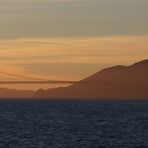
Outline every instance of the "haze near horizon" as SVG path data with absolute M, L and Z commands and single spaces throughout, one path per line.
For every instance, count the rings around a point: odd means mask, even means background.
M 0 26 L 0 70 L 13 73 L 41 78 L 67 80 L 80 80 L 98 71 L 103 68 L 112 66 L 117 64 L 126 65 L 148 58 L 148 22 L 147 17 L 148 11 L 147 9 L 148 1 L 144 0 L 124 0 L 126 1 L 118 0 L 42 0 L 21 0 L 23 1 L 16 0 L 12 1 L 6 0 L 0 0 L 0 10 L 1 14 L 0 17 L 1 21 Z M 18 86 L 3 85 L 0 87 L 18 88 L 22 87 L 24 89 L 37 89 L 41 87 L 56 87 L 58 86 Z

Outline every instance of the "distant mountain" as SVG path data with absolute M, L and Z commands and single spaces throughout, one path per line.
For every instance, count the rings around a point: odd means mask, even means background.
M 91 76 L 72 85 L 68 87 L 62 88 L 58 88 L 46 90 L 39 90 L 35 93 L 34 97 L 43 98 L 77 98 L 108 99 L 148 99 L 148 60 L 144 60 L 142 61 L 134 64 L 130 66 L 120 66 L 122 65 L 112 67 L 105 69 L 102 70 Z
M 14 89 L 0 88 L 0 98 L 4 99 L 9 98 L 17 99 L 17 98 L 21 99 L 19 98 L 26 98 L 24 99 L 28 98 L 32 98 L 32 97 L 34 93 L 34 91 L 30 90 L 18 90 Z

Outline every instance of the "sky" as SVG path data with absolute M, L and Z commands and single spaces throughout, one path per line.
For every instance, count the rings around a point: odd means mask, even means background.
M 106 67 L 118 64 L 128 65 L 141 60 L 148 58 L 148 8 L 148 0 L 0 0 L 0 70 L 29 76 L 33 76 L 41 78 L 68 80 L 80 80 Z

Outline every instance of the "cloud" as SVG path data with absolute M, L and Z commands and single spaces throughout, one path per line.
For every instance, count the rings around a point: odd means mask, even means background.
M 59 75 L 59 77 L 61 73 L 67 77 L 67 72 L 70 77 L 75 75 L 78 79 L 85 75 L 90 74 L 102 68 L 110 66 L 116 64 L 125 64 L 127 65 L 133 62 L 144 59 L 148 57 L 148 46 L 147 44 L 148 36 L 113 36 L 111 37 L 104 37 L 82 38 L 30 38 L 10 39 L 6 39 L 0 40 L 0 69 L 6 69 L 9 73 L 11 71 L 18 72 L 24 74 L 35 74 L 41 76 L 49 73 L 49 76 Z M 77 66 L 78 70 L 74 70 L 73 74 L 71 73 L 70 64 L 72 68 Z M 53 69 L 53 73 L 47 68 Z M 57 67 L 58 71 L 54 68 Z M 9 70 L 9 67 L 11 67 L 10 71 Z M 40 70 L 42 73 L 41 75 Z
M 148 34 L 148 18 L 147 20 L 148 8 L 147 10 L 148 1 L 146 0 L 99 0 L 12 0 L 14 1 L 6 0 L 0 0 L 0 38 L 9 38 L 26 37 L 30 37 L 34 38 L 39 37 L 82 37 L 89 36 L 87 37 L 96 36 L 133 35 L 144 35 Z

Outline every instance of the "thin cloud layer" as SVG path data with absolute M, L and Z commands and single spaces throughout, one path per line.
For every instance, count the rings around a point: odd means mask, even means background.
M 148 21 L 147 17 L 148 11 L 147 7 L 148 5 L 148 0 L 20 0 L 12 0 L 14 1 L 6 0 L 0 0 L 0 21 L 1 19 L 0 28 L 0 38 L 15 38 L 30 37 L 34 38 L 39 37 L 45 38 L 46 37 L 86 37 L 99 36 L 132 35 L 148 35 Z
M 113 37 L 105 37 L 83 38 L 25 38 L 8 40 L 6 39 L 0 40 L 0 68 L 4 70 L 15 72 L 25 74 L 34 74 L 38 76 L 55 77 L 61 76 L 67 78 L 68 76 L 76 79 L 80 79 L 102 68 L 116 64 L 116 63 L 121 64 L 127 64 L 144 59 L 148 57 L 148 46 L 147 44 L 148 36 L 126 36 L 122 37 L 117 36 Z M 67 70 L 70 69 L 78 69 L 77 71 L 73 70 Z M 9 67 L 11 67 L 10 71 L 9 70 Z

